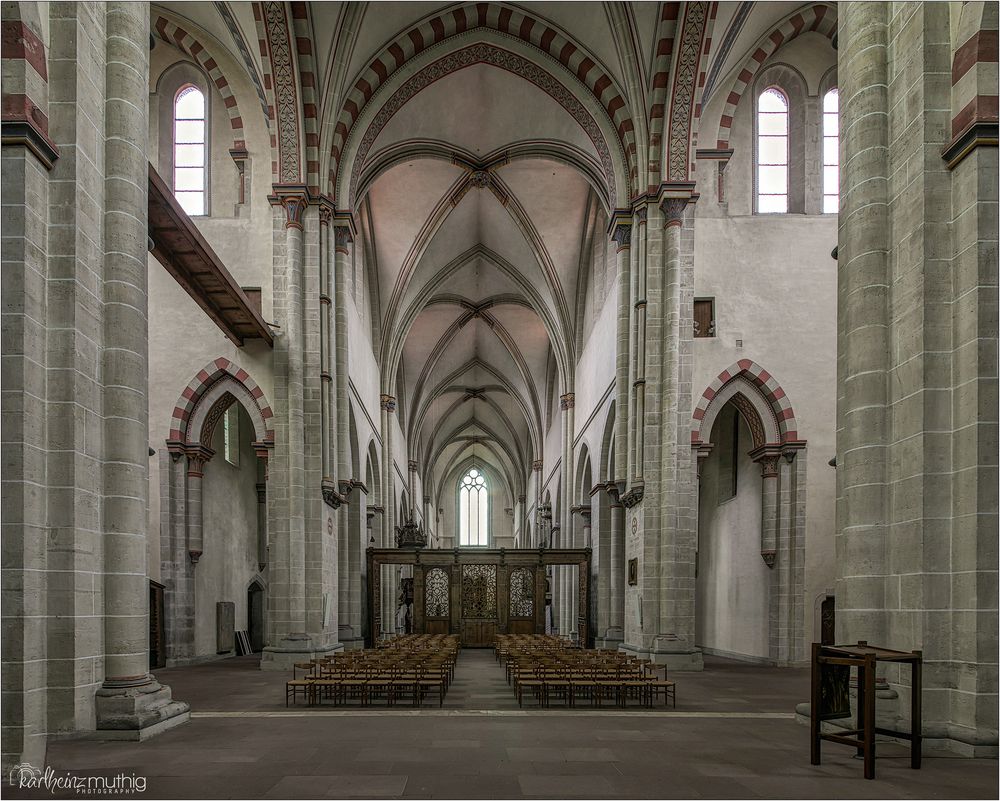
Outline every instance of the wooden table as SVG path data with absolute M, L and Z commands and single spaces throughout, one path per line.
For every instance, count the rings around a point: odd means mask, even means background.
M 821 740 L 827 740 L 857 747 L 857 754 L 864 757 L 864 775 L 866 779 L 875 779 L 875 736 L 879 734 L 909 740 L 911 749 L 911 769 L 919 769 L 921 765 L 921 741 L 922 651 L 907 652 L 872 646 L 860 640 L 856 645 L 812 645 L 812 683 L 810 719 L 811 763 L 817 766 L 821 761 Z M 878 662 L 910 664 L 911 668 L 911 732 L 904 732 L 880 728 L 875 725 L 875 670 Z M 824 733 L 821 729 L 822 720 L 850 717 L 849 679 L 851 668 L 857 668 L 857 697 L 856 728 L 837 733 Z

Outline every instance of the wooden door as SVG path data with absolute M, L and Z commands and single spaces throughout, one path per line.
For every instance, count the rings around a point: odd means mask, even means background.
M 451 630 L 451 605 L 450 572 L 447 568 L 433 567 L 424 572 L 423 577 L 424 581 L 423 602 L 423 632 L 429 634 L 449 634 Z
M 508 633 L 515 634 L 536 634 L 535 610 L 536 594 L 534 570 L 527 567 L 515 567 L 509 572 L 508 590 Z
M 498 616 L 497 587 L 498 566 L 494 564 L 461 564 L 461 622 L 460 631 L 463 647 L 492 647 L 497 631 Z

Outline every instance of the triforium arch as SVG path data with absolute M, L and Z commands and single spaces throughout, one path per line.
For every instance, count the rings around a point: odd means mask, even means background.
M 728 404 L 735 408 L 749 430 L 751 439 L 750 458 L 761 466 L 760 555 L 769 570 L 768 601 L 768 660 L 783 665 L 801 662 L 805 659 L 803 606 L 801 589 L 804 579 L 805 545 L 806 461 L 803 453 L 807 442 L 798 438 L 796 418 L 788 396 L 774 377 L 766 370 L 751 360 L 743 359 L 722 372 L 703 393 L 694 411 L 691 446 L 695 453 L 696 468 L 699 479 L 704 462 L 712 453 L 712 431 L 719 414 Z
M 173 411 L 161 484 L 161 578 L 163 583 L 168 664 L 182 663 L 195 657 L 195 569 L 204 552 L 203 483 L 205 465 L 215 454 L 212 444 L 215 429 L 224 414 L 235 402 L 242 406 L 253 427 L 252 446 L 258 458 L 257 477 L 257 546 L 259 570 L 264 571 L 267 565 L 267 517 L 266 494 L 267 460 L 274 443 L 271 409 L 261 389 L 246 371 L 226 358 L 218 358 L 198 372 L 181 394 Z

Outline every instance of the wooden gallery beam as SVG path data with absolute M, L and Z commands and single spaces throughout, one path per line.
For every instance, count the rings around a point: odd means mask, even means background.
M 170 189 L 150 163 L 148 173 L 148 232 L 153 245 L 151 253 L 235 345 L 242 347 L 248 339 L 261 339 L 273 348 L 272 333 L 259 312 L 253 305 L 185 211 L 181 208 Z

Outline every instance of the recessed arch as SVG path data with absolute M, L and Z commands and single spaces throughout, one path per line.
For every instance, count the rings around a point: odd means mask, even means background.
M 767 59 L 777 51 L 779 47 L 806 32 L 814 31 L 832 39 L 837 30 L 837 13 L 834 5 L 819 3 L 795 12 L 787 17 L 757 42 L 732 82 L 720 120 L 716 146 L 720 149 L 728 149 L 733 120 L 738 106 L 748 87 L 753 85 L 755 76 Z
M 221 357 L 211 362 L 196 374 L 181 394 L 173 410 L 167 444 L 171 452 L 181 452 L 199 446 L 210 449 L 211 435 L 219 417 L 234 401 L 239 401 L 247 412 L 254 426 L 255 441 L 254 446 L 263 456 L 274 444 L 273 413 L 261 389 L 246 371 L 228 359 Z
M 707 443 L 716 417 L 727 401 L 739 396 L 751 405 L 740 408 L 752 429 L 750 409 L 754 409 L 762 427 L 755 433 L 755 447 L 766 444 L 805 443 L 798 439 L 797 422 L 788 396 L 774 377 L 762 367 L 749 359 L 742 359 L 721 373 L 703 393 L 694 410 L 691 439 L 693 447 Z M 744 401 L 736 400 L 734 404 L 738 406 Z M 758 438 L 764 439 L 758 445 Z

